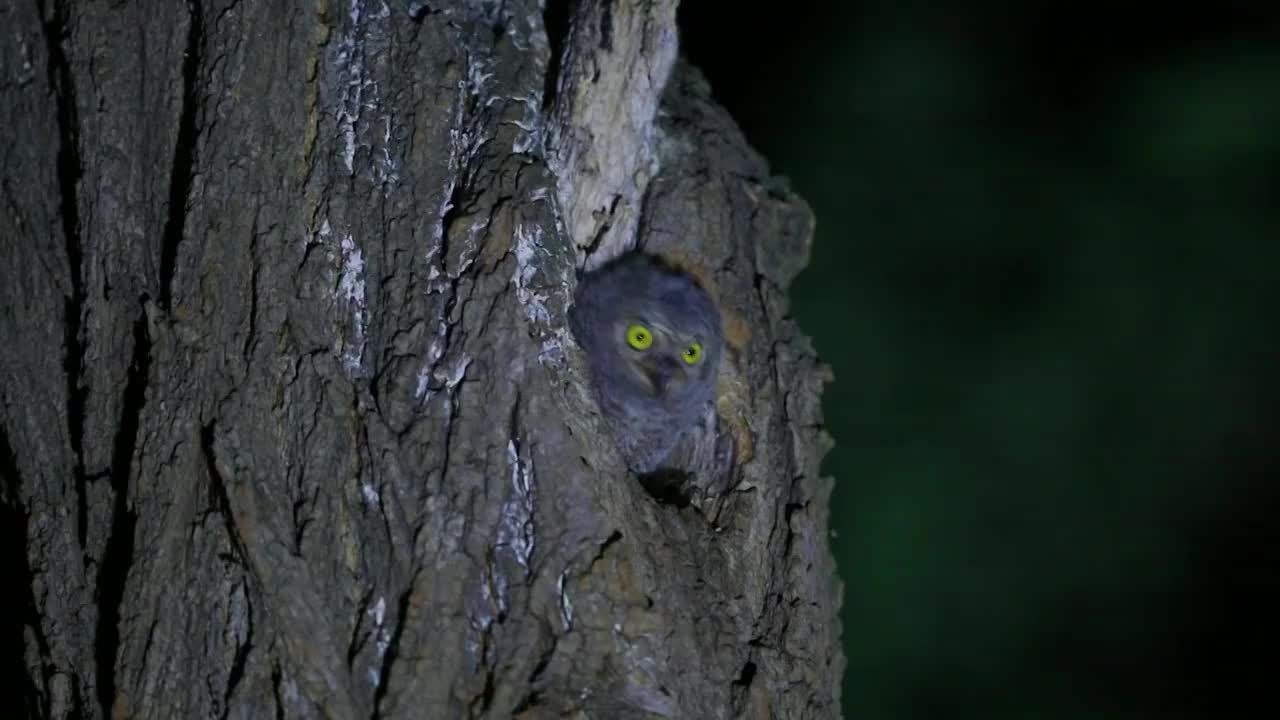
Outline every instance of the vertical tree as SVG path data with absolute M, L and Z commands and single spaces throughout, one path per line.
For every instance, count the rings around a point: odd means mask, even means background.
M 215 1 L 5 2 L 0 7 L 0 248 L 0 455 L 5 569 L 11 584 L 3 653 L 30 717 L 561 717 L 802 718 L 838 716 L 839 588 L 825 536 L 829 481 L 820 477 L 822 365 L 787 314 L 785 289 L 806 262 L 812 216 L 747 146 L 695 70 L 678 61 L 674 0 Z M 578 272 L 637 244 L 691 266 L 715 292 L 732 334 L 717 408 L 736 460 L 729 476 L 700 495 L 655 498 L 624 468 L 597 413 L 581 354 L 565 324 Z

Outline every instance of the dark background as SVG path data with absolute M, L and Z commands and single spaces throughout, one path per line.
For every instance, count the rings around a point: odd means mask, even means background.
M 1128 6 L 1098 3 L 1019 5 L 880 2 L 771 4 L 684 0 L 681 45 L 751 141 L 813 206 L 818 222 L 811 264 L 792 290 L 794 312 L 836 374 L 825 395 L 826 419 L 837 442 L 824 467 L 835 479 L 831 537 L 845 587 L 842 621 L 848 663 L 843 706 L 848 718 L 905 720 L 937 717 L 1118 718 L 1227 717 L 1248 702 L 1265 716 L 1277 706 L 1280 518 L 1280 384 L 1276 380 L 1280 258 L 1280 3 Z

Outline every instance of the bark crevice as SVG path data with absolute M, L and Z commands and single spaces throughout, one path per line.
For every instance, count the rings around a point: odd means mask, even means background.
M 541 109 L 544 113 L 553 106 L 557 98 L 564 55 L 566 51 L 565 45 L 571 30 L 573 0 L 546 0 L 543 12 L 543 24 L 550 51 L 543 80 L 543 91 L 541 103 Z
M 249 660 L 249 656 L 254 646 L 253 641 L 253 617 L 251 596 L 243 587 L 239 588 L 245 592 L 245 601 L 248 606 L 246 613 L 246 632 L 243 641 L 236 647 L 232 663 L 227 676 L 226 686 L 222 699 L 222 711 L 220 717 L 225 720 L 229 717 L 232 708 L 231 699 L 245 675 Z
M 405 620 L 408 615 L 415 582 L 416 578 L 410 582 L 399 598 L 394 627 L 388 639 L 387 646 L 381 659 L 381 663 L 378 672 L 378 684 L 374 694 L 372 705 L 373 710 L 369 720 L 381 720 L 383 702 L 386 696 L 393 665 L 398 656 L 401 639 L 404 630 Z
M 58 128 L 57 177 L 60 194 L 59 213 L 68 268 L 70 294 L 64 299 L 63 318 L 64 330 L 63 367 L 66 385 L 66 417 L 69 440 L 74 457 L 73 476 L 77 497 L 77 541 L 87 552 L 88 517 L 87 480 L 84 462 L 83 438 L 88 388 L 81 385 L 85 349 L 81 331 L 82 318 L 86 299 L 82 272 L 83 252 L 80 234 L 78 187 L 83 170 L 79 147 L 79 125 L 75 85 L 70 64 L 63 45 L 68 15 L 67 3 L 55 2 L 51 12 L 44 0 L 37 2 L 48 58 L 48 85 L 54 91 Z
M 197 83 L 203 40 L 203 13 L 201 0 L 189 0 L 190 20 L 182 67 L 182 101 L 170 175 L 168 213 L 163 230 L 160 256 L 158 305 L 166 311 L 170 310 L 173 278 L 177 253 L 183 237 L 187 213 L 187 203 L 193 175 L 198 134 L 196 120 L 199 110 L 201 90 Z
M 29 513 L 23 500 L 23 482 L 7 429 L 0 423 L 0 573 L 14 590 L 7 591 L 3 610 L 5 617 L 3 635 L 0 639 L 0 654 L 3 658 L 0 668 L 8 677 L 17 679 L 21 687 L 18 694 L 28 716 L 48 717 L 50 701 L 42 688 L 46 687 L 53 669 L 49 662 L 50 649 L 40 625 L 32 588 L 34 578 L 26 550 Z M 41 664 L 41 675 L 39 685 L 24 663 L 25 634 L 29 629 L 36 644 L 36 652 Z
M 613 7 L 615 0 L 602 0 L 601 4 L 599 26 L 599 49 L 606 51 L 612 51 L 613 47 Z
M 150 299 L 145 295 L 140 300 L 143 306 L 134 325 L 134 350 L 122 399 L 121 414 L 113 448 L 110 480 L 113 496 L 110 531 L 97 577 L 98 620 L 95 638 L 97 658 L 97 691 L 103 717 L 110 717 L 115 697 L 115 662 L 120 639 L 119 626 L 121 605 L 134 553 L 134 533 L 137 519 L 130 500 L 130 483 L 142 411 L 145 404 L 151 361 L 151 342 L 147 327 L 148 318 L 145 306 Z
M 272 664 L 270 677 L 275 711 L 274 716 L 276 720 L 285 720 L 285 703 L 282 690 L 283 680 L 283 672 L 278 661 Z

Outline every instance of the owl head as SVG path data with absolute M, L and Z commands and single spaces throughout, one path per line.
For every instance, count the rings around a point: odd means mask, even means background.
M 712 397 L 724 342 L 719 310 L 710 296 L 691 276 L 646 253 L 632 252 L 581 278 L 570 319 L 575 336 L 586 351 L 603 410 L 608 414 L 659 413 L 654 417 L 692 417 L 701 411 Z

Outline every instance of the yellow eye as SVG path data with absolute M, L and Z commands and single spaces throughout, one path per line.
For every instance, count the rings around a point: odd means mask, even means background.
M 627 331 L 627 342 L 633 348 L 639 350 L 644 350 L 650 347 L 653 342 L 653 338 L 652 334 L 647 327 L 639 324 L 632 324 Z
M 697 363 L 701 356 L 702 352 L 702 346 L 698 343 L 693 343 L 683 351 L 682 356 L 685 362 L 691 365 Z

